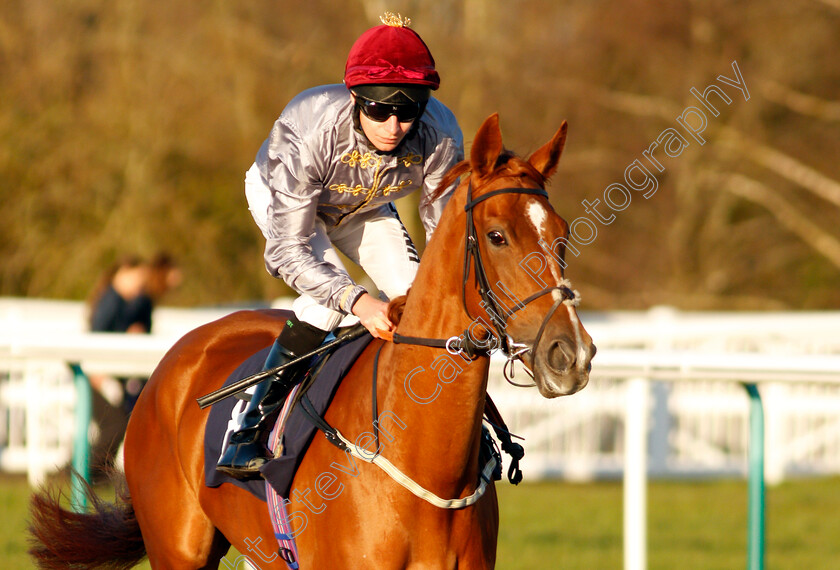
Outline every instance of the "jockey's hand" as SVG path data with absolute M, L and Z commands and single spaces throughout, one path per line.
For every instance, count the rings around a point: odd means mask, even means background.
M 376 338 L 382 338 L 377 330 L 391 331 L 395 328 L 393 324 L 388 318 L 387 312 L 389 304 L 376 298 L 365 292 L 352 306 L 352 313 L 358 317 L 362 325 Z

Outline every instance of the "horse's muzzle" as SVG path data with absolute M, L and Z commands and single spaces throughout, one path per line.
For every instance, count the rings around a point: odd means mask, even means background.
M 578 343 L 564 335 L 548 342 L 543 341 L 536 349 L 533 372 L 538 389 L 543 397 L 550 398 L 573 394 L 585 387 L 588 382 L 592 358 L 597 350 L 588 335 Z

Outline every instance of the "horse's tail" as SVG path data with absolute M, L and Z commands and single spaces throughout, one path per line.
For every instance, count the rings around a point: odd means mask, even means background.
M 146 550 L 133 506 L 123 476 L 119 479 L 115 503 L 110 503 L 96 496 L 91 486 L 85 483 L 85 493 L 93 511 L 75 512 L 67 510 L 61 506 L 61 493 L 57 491 L 42 491 L 33 495 L 30 506 L 31 518 L 29 529 L 32 545 L 29 552 L 40 569 L 92 568 L 129 569 L 136 565 L 146 557 Z

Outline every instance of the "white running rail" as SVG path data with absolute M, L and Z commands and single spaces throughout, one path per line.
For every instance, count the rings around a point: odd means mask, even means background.
M 581 319 L 600 349 L 593 362 L 592 383 L 580 393 L 566 398 L 545 401 L 533 390 L 513 388 L 501 380 L 499 361 L 494 368 L 490 391 L 512 429 L 525 437 L 526 455 L 522 465 L 527 480 L 556 476 L 576 480 L 622 476 L 625 462 L 628 402 L 643 391 L 629 380 L 645 379 L 647 473 L 653 476 L 742 476 L 746 471 L 748 399 L 736 383 L 747 376 L 760 383 L 767 416 L 767 478 L 774 483 L 789 475 L 840 473 L 840 385 L 817 379 L 813 371 L 827 358 L 840 353 L 840 313 L 686 313 L 660 308 L 645 312 L 582 313 Z M 86 334 L 82 303 L 0 298 L 0 470 L 29 473 L 33 482 L 67 462 L 71 448 L 74 396 L 67 361 L 81 362 L 87 372 L 148 375 L 166 350 L 184 333 L 234 309 L 157 309 L 153 335 Z

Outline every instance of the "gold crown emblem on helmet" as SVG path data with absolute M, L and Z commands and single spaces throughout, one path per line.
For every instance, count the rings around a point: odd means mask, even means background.
M 398 13 L 396 14 L 390 11 L 386 11 L 380 16 L 380 20 L 383 24 L 394 27 L 403 27 L 407 28 L 410 27 L 411 20 L 407 17 L 403 17 Z

